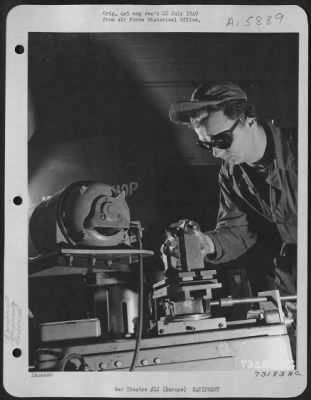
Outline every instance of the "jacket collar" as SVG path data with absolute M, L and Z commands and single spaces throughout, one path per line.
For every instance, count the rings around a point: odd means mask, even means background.
M 271 135 L 273 140 L 274 148 L 274 157 L 273 164 L 265 180 L 270 185 L 275 189 L 282 190 L 281 170 L 286 169 L 286 164 L 289 160 L 288 159 L 288 152 L 286 149 L 286 142 L 284 139 L 280 128 L 274 125 L 273 121 L 265 121 L 261 123 L 266 133 Z M 244 178 L 242 176 L 236 176 L 237 182 L 241 182 L 239 181 Z
M 280 170 L 284 170 L 286 166 L 285 167 L 285 162 L 286 158 L 284 150 L 284 142 L 283 142 L 280 128 L 275 126 L 271 120 L 270 122 L 266 122 L 262 123 L 262 125 L 266 133 L 271 135 L 273 139 L 274 147 L 275 158 L 273 162 L 273 165 L 266 179 L 266 182 L 278 190 L 282 190 L 282 183 L 280 175 Z
M 274 148 L 276 163 L 279 169 L 286 169 L 287 153 L 288 153 L 287 148 L 286 139 L 282 133 L 280 128 L 275 125 L 274 125 L 273 121 L 267 121 L 262 123 L 262 125 L 266 133 L 271 135 L 272 138 L 274 143 Z

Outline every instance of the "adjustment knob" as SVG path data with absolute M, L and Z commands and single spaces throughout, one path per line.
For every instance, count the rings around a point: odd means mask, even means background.
M 160 358 L 159 357 L 155 357 L 153 361 L 155 364 L 160 364 L 161 362 Z
M 141 361 L 141 365 L 145 366 L 149 365 L 149 364 L 148 360 L 144 359 L 142 360 Z

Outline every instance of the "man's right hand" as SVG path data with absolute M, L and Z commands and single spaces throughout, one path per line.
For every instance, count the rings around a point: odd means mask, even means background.
M 194 234 L 198 237 L 200 245 L 201 255 L 202 253 L 203 258 L 209 254 L 213 254 L 215 251 L 215 246 L 212 240 L 208 235 L 203 233 L 200 231 L 194 231 Z
M 187 221 L 188 226 L 192 229 L 190 234 L 196 235 L 199 240 L 201 253 L 203 257 L 209 254 L 213 254 L 215 251 L 215 246 L 213 242 L 209 236 L 201 232 L 198 224 L 192 221 Z M 179 245 L 177 237 L 172 233 L 168 229 L 167 234 L 167 238 L 163 248 L 164 253 L 168 254 L 167 253 L 176 258 L 180 258 Z M 186 220 L 179 220 L 179 221 L 170 225 L 172 232 L 180 227 L 184 226 Z

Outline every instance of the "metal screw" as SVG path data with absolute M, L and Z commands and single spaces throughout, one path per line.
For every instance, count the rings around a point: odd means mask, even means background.
M 106 369 L 108 365 L 108 364 L 104 362 L 100 362 L 99 365 L 99 369 L 102 370 Z
M 106 262 L 107 266 L 110 268 L 112 265 L 112 260 L 111 259 L 107 259 Z
M 117 361 L 114 363 L 115 367 L 120 368 L 122 366 L 122 362 L 121 361 Z
M 190 326 L 186 326 L 185 329 L 190 331 L 194 331 L 195 329 L 195 327 Z

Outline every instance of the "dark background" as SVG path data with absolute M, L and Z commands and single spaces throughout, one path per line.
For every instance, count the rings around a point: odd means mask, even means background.
M 147 230 L 151 227 L 163 227 L 179 218 L 190 218 L 199 222 L 203 230 L 214 228 L 218 206 L 218 193 L 217 176 L 219 164 L 210 154 L 196 146 L 195 134 L 185 127 L 176 126 L 169 121 L 168 114 L 169 105 L 177 100 L 188 99 L 196 86 L 209 80 L 233 80 L 243 87 L 256 107 L 261 118 L 273 118 L 285 127 L 297 127 L 298 95 L 298 35 L 294 34 L 127 33 L 94 34 L 31 33 L 29 39 L 29 179 L 30 213 L 41 200 L 42 196 L 51 195 L 74 181 L 87 179 L 96 180 L 109 184 L 137 188 L 126 197 L 134 220 L 140 220 Z M 31 256 L 36 254 L 31 247 Z

